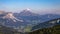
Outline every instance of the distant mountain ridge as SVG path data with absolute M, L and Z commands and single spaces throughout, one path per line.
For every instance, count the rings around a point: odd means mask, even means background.
M 52 27 L 56 25 L 60 25 L 60 18 L 56 18 L 58 19 L 53 19 L 45 22 L 43 23 L 39 23 L 39 24 L 32 27 L 32 31 L 33 31 L 44 28 L 48 28 Z

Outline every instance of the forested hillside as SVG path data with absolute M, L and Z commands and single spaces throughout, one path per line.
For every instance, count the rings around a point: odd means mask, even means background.
M 34 31 L 29 33 L 30 34 L 60 34 L 60 25 L 56 25 L 56 26 L 48 28 L 45 28 Z

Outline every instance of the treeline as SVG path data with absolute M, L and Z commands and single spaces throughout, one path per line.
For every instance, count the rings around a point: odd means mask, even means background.
M 48 28 L 45 28 L 41 29 L 28 33 L 29 34 L 60 34 L 60 25 L 56 25 L 56 26 Z

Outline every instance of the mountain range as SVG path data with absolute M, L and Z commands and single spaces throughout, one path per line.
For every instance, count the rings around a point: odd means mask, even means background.
M 50 25 L 52 24 L 48 23 L 45 23 L 45 22 L 53 19 L 60 18 L 60 15 L 58 14 L 48 14 L 42 15 L 35 13 L 34 13 L 31 11 L 27 9 L 24 10 L 19 13 L 14 13 L 10 12 L 0 11 L 0 24 L 4 26 L 9 27 L 16 29 L 20 32 L 25 32 L 26 27 L 27 28 L 31 29 L 29 30 L 33 29 L 31 30 L 35 29 L 32 27 L 38 24 L 42 24 L 42 26 L 40 25 L 38 26 L 42 28 L 43 25 L 44 27 L 43 28 L 47 26 L 49 27 L 55 24 Z M 48 26 L 49 25 L 44 26 L 44 24 L 51 24 Z M 30 27 L 31 28 L 29 28 L 29 27 Z

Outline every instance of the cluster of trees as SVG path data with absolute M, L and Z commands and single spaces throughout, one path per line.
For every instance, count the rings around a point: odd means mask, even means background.
M 11 31 L 13 30 L 4 26 L 1 26 L 0 24 L 0 34 L 13 34 L 15 32 Z
M 60 25 L 56 25 L 56 26 L 48 28 L 45 28 L 34 31 L 29 33 L 30 34 L 60 34 Z
M 28 33 L 26 32 L 30 32 L 31 27 L 29 26 L 26 27 L 23 32 L 19 32 L 16 30 L 8 27 L 2 26 L 0 24 L 0 34 L 25 34 L 25 32 Z

